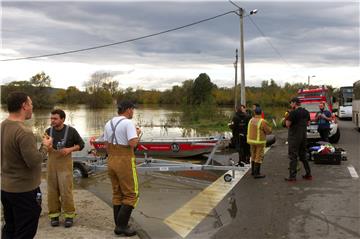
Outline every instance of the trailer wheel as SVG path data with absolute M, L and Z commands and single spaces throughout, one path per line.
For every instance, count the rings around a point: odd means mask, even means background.
M 224 181 L 227 182 L 231 182 L 232 180 L 232 175 L 231 175 L 227 173 L 227 174 L 224 175 Z
M 76 162 L 74 162 L 73 165 L 73 177 L 76 178 L 86 178 L 88 177 L 88 173 L 84 165 L 80 163 Z

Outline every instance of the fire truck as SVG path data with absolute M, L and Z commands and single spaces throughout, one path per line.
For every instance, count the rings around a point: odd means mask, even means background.
M 333 119 L 330 123 L 330 130 L 329 139 L 331 143 L 337 143 L 340 138 L 340 130 L 334 113 L 333 112 L 332 96 L 330 94 L 329 89 L 325 86 L 309 89 L 298 89 L 298 98 L 300 99 L 302 107 L 303 107 L 309 111 L 310 115 L 311 122 L 307 129 L 307 135 L 308 139 L 317 139 L 321 137 L 317 130 L 318 126 L 315 120 L 316 115 L 319 110 L 319 103 L 322 102 L 325 104 L 325 109 L 330 111 L 333 115 Z

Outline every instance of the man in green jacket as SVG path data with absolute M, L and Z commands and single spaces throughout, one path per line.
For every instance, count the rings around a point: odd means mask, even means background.
M 14 92 L 9 94 L 7 101 L 9 116 L 1 124 L 1 200 L 3 208 L 5 223 L 2 229 L 2 238 L 30 239 L 34 237 L 36 233 L 41 209 L 41 192 L 39 187 L 41 180 L 41 164 L 46 153 L 52 144 L 52 138 L 44 136 L 40 150 L 37 149 L 35 137 L 31 130 L 26 127 L 24 123 L 25 120 L 31 119 L 33 106 L 30 98 L 27 94 L 20 92 Z

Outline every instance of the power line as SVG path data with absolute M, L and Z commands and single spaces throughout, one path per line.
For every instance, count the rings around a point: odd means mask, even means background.
M 56 53 L 48 54 L 33 56 L 17 58 L 2 59 L 1 61 L 13 61 L 38 58 L 55 56 L 69 54 L 86 51 L 102 48 L 108 47 L 116 45 L 122 44 L 139 40 L 152 37 L 170 32 L 185 28 L 202 23 L 208 21 L 227 15 L 231 13 L 237 13 L 234 11 L 230 11 L 212 17 L 197 21 L 189 24 L 174 28 L 166 30 L 160 32 L 147 35 L 122 41 L 113 43 L 107 44 L 91 47 L 75 50 L 67 51 Z
M 253 20 L 250 16 L 249 18 L 256 28 L 265 39 L 273 50 L 276 52 L 281 59 L 282 60 L 289 66 L 291 67 L 291 66 L 285 59 L 282 55 L 274 46 L 268 38 L 263 32 L 260 28 Z

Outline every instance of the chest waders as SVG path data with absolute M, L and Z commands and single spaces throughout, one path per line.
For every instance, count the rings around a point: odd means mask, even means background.
M 139 196 L 138 187 L 138 179 L 135 161 L 135 156 L 131 146 L 119 145 L 116 138 L 115 133 L 116 128 L 123 119 L 121 119 L 114 125 L 111 120 L 112 135 L 111 142 L 107 144 L 108 158 L 108 172 L 112 185 L 112 201 L 114 214 L 115 228 L 114 233 L 118 235 L 124 234 L 126 236 L 132 236 L 136 234 L 136 232 L 128 227 L 128 223 L 133 209 L 137 204 Z
M 55 218 L 60 216 L 62 211 L 65 218 L 74 218 L 76 214 L 75 213 L 75 209 L 73 197 L 73 164 L 71 154 L 65 156 L 61 154 L 59 150 L 51 149 L 48 154 L 47 171 L 48 206 L 49 216 L 51 218 Z M 65 147 L 68 133 L 69 126 L 66 126 L 64 138 L 59 145 L 63 148 Z M 53 128 L 50 128 L 50 137 L 52 137 L 53 132 Z

